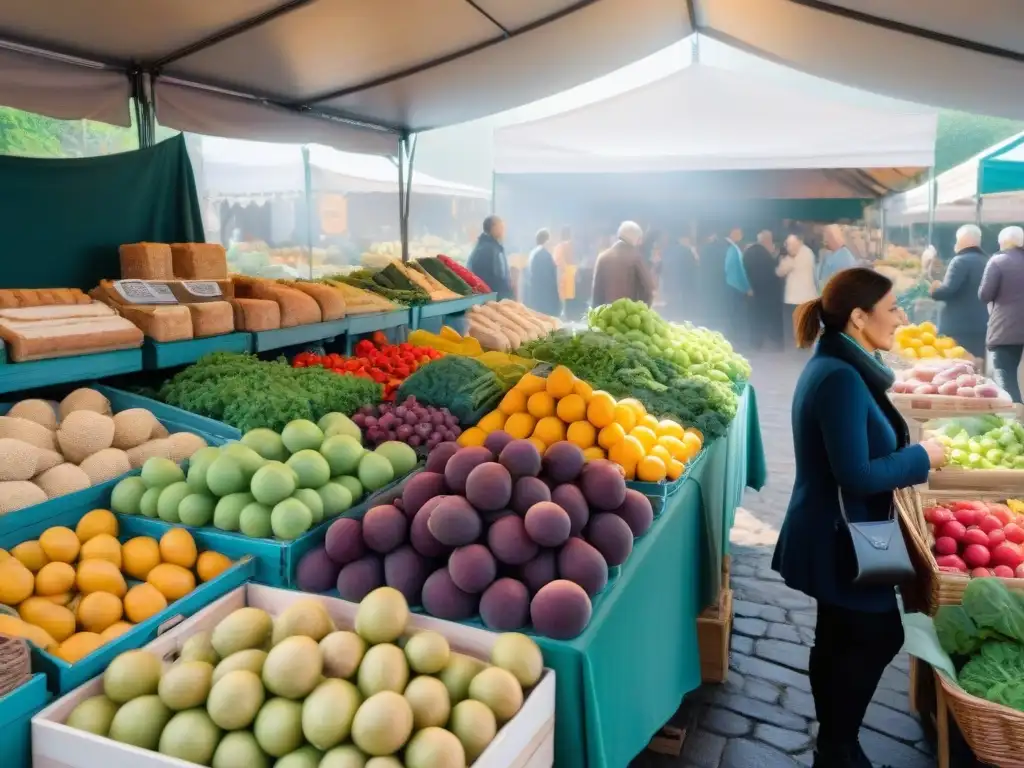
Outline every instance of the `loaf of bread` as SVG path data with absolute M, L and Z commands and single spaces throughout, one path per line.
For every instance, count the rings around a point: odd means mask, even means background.
M 119 249 L 121 272 L 122 279 L 165 280 L 174 278 L 171 250 L 169 245 L 160 243 L 149 243 L 144 242 L 121 245 Z
M 198 338 L 220 335 L 234 331 L 234 319 L 232 306 L 227 301 L 218 301 L 185 305 L 191 314 L 193 337 Z
M 276 301 L 263 299 L 237 298 L 230 301 L 234 314 L 235 329 L 240 331 L 257 332 L 279 329 L 281 325 L 281 317 L 280 308 Z
M 0 308 L 11 308 L 50 305 L 90 304 L 92 299 L 80 290 L 71 288 L 55 288 L 53 289 L 14 289 L 0 290 Z
M 183 280 L 191 280 L 226 279 L 228 275 L 226 252 L 222 245 L 214 243 L 179 243 L 170 245 L 174 277 Z
M 168 342 L 193 339 L 192 315 L 187 307 L 173 305 L 171 306 L 124 306 L 119 308 L 119 313 L 139 328 L 145 336 L 159 342 Z
M 234 280 L 235 286 L 235 295 L 240 298 L 251 298 L 272 300 L 278 303 L 282 328 L 304 325 L 321 322 L 322 318 L 320 307 L 312 297 L 300 291 L 272 281 L 258 278 L 236 276 Z
M 0 336 L 7 345 L 8 358 L 16 362 L 62 357 L 106 351 L 137 348 L 143 343 L 143 333 L 138 327 L 102 304 L 91 304 L 77 307 L 35 307 L 1 310 L 0 315 Z
M 281 284 L 300 291 L 313 298 L 320 308 L 323 322 L 344 318 L 346 314 L 346 302 L 340 291 L 330 286 L 318 283 L 298 281 L 288 281 Z

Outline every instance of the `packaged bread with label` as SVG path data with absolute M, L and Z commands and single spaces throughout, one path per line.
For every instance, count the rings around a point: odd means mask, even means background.
M 174 277 L 183 280 L 210 280 L 227 279 L 228 275 L 226 252 L 222 245 L 214 243 L 177 243 L 170 245 Z
M 143 333 L 136 325 L 115 313 L 111 308 L 98 303 L 86 305 L 66 306 L 43 306 L 0 310 L 0 336 L 7 345 L 8 358 L 16 362 L 63 357 L 105 351 L 138 348 L 143 342 Z
M 139 328 L 145 336 L 159 342 L 168 342 L 193 339 L 192 315 L 187 307 L 175 305 L 173 306 L 124 306 L 119 308 L 119 313 Z
M 185 305 L 191 314 L 193 334 L 195 338 L 199 338 L 225 334 L 234 331 L 234 321 L 233 310 L 230 304 L 225 301 L 202 303 Z
M 121 245 L 119 249 L 121 272 L 121 277 L 125 279 L 158 280 L 174 279 L 173 266 L 170 246 L 162 243 L 154 243 L 142 242 Z
M 275 330 L 281 328 L 281 317 L 279 305 L 274 300 L 240 298 L 230 300 L 234 313 L 235 328 L 240 331 L 257 332 Z
M 267 280 L 237 275 L 234 279 L 235 287 L 235 295 L 240 298 L 252 298 L 272 300 L 278 304 L 281 318 L 281 327 L 284 328 L 321 322 L 322 318 L 320 307 L 312 297 L 298 290 Z

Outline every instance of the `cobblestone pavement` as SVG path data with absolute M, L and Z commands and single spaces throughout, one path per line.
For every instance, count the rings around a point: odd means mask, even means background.
M 678 766 L 685 768 L 797 768 L 811 765 L 816 724 L 807 671 L 809 649 L 813 641 L 815 602 L 785 586 L 770 568 L 771 553 L 792 489 L 795 468 L 790 423 L 790 405 L 793 388 L 807 356 L 799 351 L 751 356 L 768 469 L 768 483 L 760 493 L 748 491 L 732 533 L 732 577 L 734 620 L 728 680 L 724 685 L 708 685 L 688 697 L 672 722 L 686 727 L 687 735 L 682 756 L 677 759 L 646 752 L 632 762 L 636 768 Z M 909 714 L 907 655 L 901 654 L 885 672 L 860 734 L 863 747 L 874 764 L 903 768 L 928 768 L 937 765 L 918 719 Z

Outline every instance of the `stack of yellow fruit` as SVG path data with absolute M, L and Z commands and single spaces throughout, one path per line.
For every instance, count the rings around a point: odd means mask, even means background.
M 26 541 L 7 551 L 0 549 L 0 603 L 17 610 L 17 616 L 0 612 L 0 633 L 25 638 L 67 662 L 74 663 L 191 592 L 196 587 L 196 575 L 202 583 L 215 577 L 233 564 L 225 555 L 211 551 L 199 553 L 192 537 L 184 528 L 172 528 L 158 541 L 149 537 L 135 537 L 122 544 L 118 539 L 118 520 L 112 512 L 99 508 L 84 515 L 74 530 L 60 526 L 48 528 L 37 540 Z M 126 578 L 140 582 L 130 587 Z
M 697 429 L 685 429 L 673 420 L 659 420 L 649 414 L 639 401 L 629 398 L 617 401 L 607 392 L 593 390 L 588 383 L 578 378 L 566 367 L 558 366 L 545 378 L 528 373 L 504 396 L 497 409 L 484 416 L 477 425 L 464 431 L 459 438 L 459 445 L 482 445 L 490 432 L 503 430 L 514 438 L 531 440 L 543 455 L 548 446 L 565 439 L 579 446 L 588 460 L 608 458 L 623 467 L 627 478 L 651 482 L 678 479 L 689 461 L 701 450 L 703 437 Z
M 894 351 L 899 353 L 906 357 L 916 359 L 956 359 L 968 357 L 968 352 L 951 337 L 939 335 L 936 326 L 930 322 L 924 322 L 917 325 L 910 325 L 901 327 L 896 331 Z

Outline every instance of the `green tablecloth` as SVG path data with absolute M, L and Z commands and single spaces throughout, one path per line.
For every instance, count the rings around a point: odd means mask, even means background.
M 684 695 L 700 686 L 701 678 L 695 619 L 702 608 L 711 553 L 717 553 L 719 579 L 723 544 L 745 483 L 759 488 L 764 482 L 765 466 L 753 389 L 747 388 L 741 399 L 740 409 L 727 437 L 712 445 L 697 459 L 684 486 L 670 498 L 648 534 L 636 541 L 633 553 L 594 604 L 593 618 L 583 634 L 570 642 L 539 638 L 546 664 L 556 671 L 555 764 L 561 768 L 617 768 L 628 764 L 677 710 Z

